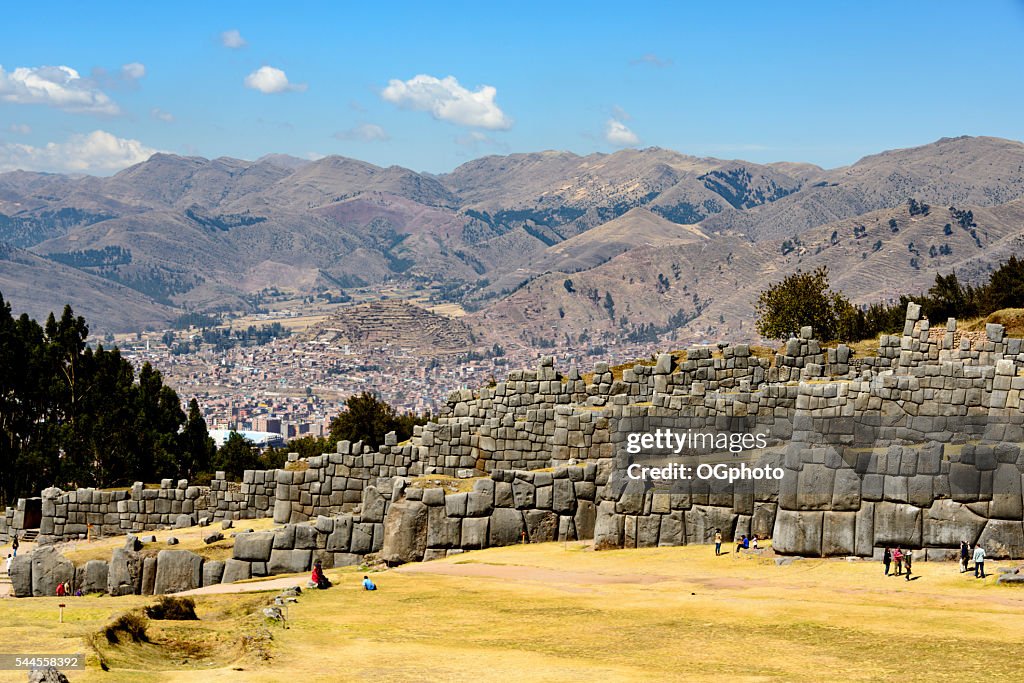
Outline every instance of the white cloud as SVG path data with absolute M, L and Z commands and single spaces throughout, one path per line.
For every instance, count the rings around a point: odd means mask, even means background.
M 10 132 L 22 135 L 27 135 L 31 133 L 32 129 L 30 125 L 26 124 L 22 124 L 12 123 L 8 128 Z
M 648 65 L 660 68 L 670 67 L 674 62 L 667 58 L 663 58 L 653 53 L 648 53 L 638 58 L 630 61 L 630 65 Z
M 368 123 L 364 123 L 347 130 L 335 133 L 334 138 L 341 140 L 372 141 L 388 141 L 390 137 L 384 128 L 376 124 Z
M 308 87 L 304 84 L 294 84 L 290 83 L 284 71 L 270 66 L 263 66 L 250 74 L 244 79 L 244 83 L 247 88 L 257 90 L 264 94 L 273 94 L 292 91 L 298 92 L 305 91 Z
M 0 101 L 15 104 L 42 104 L 74 112 L 78 112 L 114 115 L 120 113 L 120 107 L 98 88 L 93 80 L 82 78 L 76 70 L 66 66 L 20 67 L 8 72 L 0 65 Z
M 221 33 L 220 38 L 223 46 L 232 49 L 239 49 L 244 47 L 247 45 L 247 41 L 243 38 L 237 29 L 230 29 Z
M 124 64 L 121 68 L 121 74 L 123 79 L 130 81 L 134 81 L 143 78 L 146 74 L 146 68 L 144 64 L 136 62 Z
M 73 134 L 63 143 L 51 142 L 42 147 L 20 144 L 0 143 L 0 172 L 16 170 L 103 174 L 109 174 L 146 160 L 159 150 L 147 147 L 137 140 L 119 138 L 100 129 L 87 134 Z
M 509 129 L 514 122 L 495 104 L 496 88 L 485 85 L 474 91 L 466 90 L 452 75 L 442 79 L 422 74 L 406 81 L 391 79 L 388 85 L 381 93 L 382 99 L 404 108 L 430 112 L 434 118 L 458 125 L 496 130 Z
M 605 140 L 614 146 L 625 147 L 638 145 L 640 141 L 637 135 L 628 127 L 623 123 L 613 118 L 608 120 L 605 127 Z
M 171 123 L 175 121 L 174 115 L 157 107 L 151 108 L 150 114 L 151 118 L 168 123 Z

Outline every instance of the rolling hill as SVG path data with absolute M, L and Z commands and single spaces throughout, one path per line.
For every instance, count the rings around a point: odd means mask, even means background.
M 796 269 L 828 265 L 835 283 L 857 301 L 872 301 L 927 287 L 937 270 L 953 270 L 975 279 L 1020 247 L 1024 193 L 1024 143 L 994 138 L 962 137 L 868 156 L 847 167 L 828 170 L 796 161 L 764 164 L 696 157 L 658 148 L 582 156 L 557 151 L 478 158 L 440 176 L 334 156 L 312 161 L 271 154 L 254 161 L 159 155 L 108 178 L 17 172 L 0 174 L 0 289 L 16 308 L 40 315 L 69 301 L 105 331 L 163 325 L 183 310 L 245 310 L 253 293 L 272 287 L 301 294 L 391 283 L 441 287 L 473 313 L 465 319 L 479 336 L 516 334 L 525 340 L 665 335 L 690 338 L 719 333 L 751 335 L 752 304 L 758 289 Z

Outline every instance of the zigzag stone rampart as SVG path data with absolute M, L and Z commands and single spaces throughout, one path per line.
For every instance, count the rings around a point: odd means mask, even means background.
M 135 485 L 130 491 L 44 491 L 40 540 L 44 542 L 79 537 L 88 523 L 104 534 L 135 532 L 206 520 L 233 520 L 272 515 L 282 529 L 257 543 L 241 538 L 223 579 L 308 567 L 313 560 L 347 565 L 372 552 L 392 563 L 430 559 L 477 548 L 533 540 L 594 539 L 596 548 L 649 546 L 707 542 L 719 528 L 727 540 L 747 533 L 772 538 L 775 552 L 808 556 L 877 555 L 887 544 L 920 548 L 927 557 L 948 557 L 961 541 L 984 543 L 991 557 L 1024 557 L 1022 354 L 1021 339 L 1005 338 L 1002 326 L 989 324 L 981 338 L 957 331 L 955 320 L 933 330 L 912 303 L 902 335 L 882 335 L 878 355 L 858 359 L 848 346 L 823 347 L 806 327 L 771 358 L 757 357 L 747 345 L 691 348 L 682 362 L 667 353 L 616 374 L 603 362 L 586 378 L 574 367 L 560 374 L 549 356 L 534 370 L 518 370 L 493 386 L 453 392 L 438 420 L 416 428 L 412 439 L 399 444 L 392 434 L 377 451 L 361 443 L 339 442 L 336 452 L 302 460 L 293 455 L 285 469 L 245 472 L 240 488 L 219 478 L 209 488 L 165 481 L 158 490 Z M 629 454 L 626 435 L 660 429 L 764 434 L 766 447 L 712 460 L 782 471 L 782 478 L 726 482 L 715 479 L 656 481 L 629 478 L 629 465 L 665 457 L 664 453 Z M 0 537 L 24 528 L 26 500 L 4 514 Z M 429 476 L 476 480 L 457 494 L 430 485 Z

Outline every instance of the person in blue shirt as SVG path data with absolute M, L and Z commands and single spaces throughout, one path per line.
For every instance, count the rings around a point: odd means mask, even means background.
M 364 575 L 362 584 L 364 589 L 370 591 L 377 590 L 376 586 L 368 577 Z

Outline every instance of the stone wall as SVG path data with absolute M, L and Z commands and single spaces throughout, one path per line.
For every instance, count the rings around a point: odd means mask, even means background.
M 565 479 L 540 470 L 574 473 L 603 463 L 605 475 L 571 481 L 574 506 L 593 505 L 598 546 L 610 547 L 701 542 L 718 527 L 727 534 L 773 535 L 778 552 L 813 555 L 874 554 L 883 544 L 902 544 L 943 553 L 954 545 L 951 538 L 990 543 L 993 554 L 1024 555 L 1022 499 L 1024 355 L 1020 339 L 1007 339 L 1001 326 L 990 324 L 982 335 L 961 334 L 952 320 L 941 330 L 932 329 L 912 303 L 902 335 L 882 335 L 878 357 L 855 358 L 847 345 L 824 348 L 806 327 L 771 358 L 755 357 L 747 345 L 691 348 L 682 362 L 667 353 L 623 371 L 618 379 L 606 363 L 597 363 L 588 377 L 572 367 L 563 375 L 546 356 L 535 370 L 518 370 L 491 386 L 453 392 L 437 421 L 418 427 L 410 440 L 399 444 L 392 434 L 378 451 L 360 443 L 340 442 L 335 452 L 304 460 L 292 455 L 285 470 L 247 471 L 239 488 L 218 477 L 209 489 L 165 482 L 155 491 L 137 485 L 127 492 L 44 492 L 43 541 L 76 536 L 89 523 L 106 535 L 171 526 L 205 516 L 215 520 L 273 515 L 276 523 L 295 526 L 312 519 L 325 530 L 322 548 L 281 547 L 277 550 L 320 550 L 347 556 L 382 550 L 392 535 L 405 534 L 423 559 L 478 546 L 481 532 L 489 544 L 504 541 L 516 515 L 529 536 L 556 516 L 559 536 L 589 537 L 592 525 L 578 523 L 577 513 L 553 506 Z M 768 436 L 769 448 L 726 460 L 783 469 L 782 481 L 742 482 L 727 486 L 699 481 L 652 485 L 629 482 L 625 475 L 624 435 L 669 426 L 677 430 L 760 431 Z M 407 479 L 433 475 L 479 479 L 471 492 L 442 497 L 405 484 Z M 24 528 L 21 502 L 5 513 L 0 531 Z M 469 514 L 470 502 L 493 496 L 490 512 Z M 393 492 L 401 523 L 386 523 Z M 366 511 L 370 494 L 383 500 L 381 514 Z M 333 528 L 351 529 L 344 544 Z M 516 496 L 535 496 L 527 506 Z

